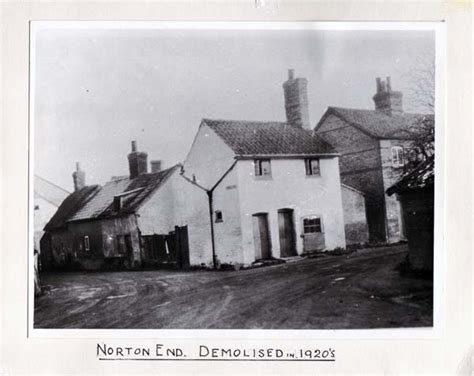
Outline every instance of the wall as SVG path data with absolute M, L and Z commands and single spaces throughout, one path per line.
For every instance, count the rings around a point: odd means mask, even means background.
M 200 127 L 193 143 L 184 163 L 184 175 L 191 179 L 195 176 L 197 183 L 209 190 L 219 179 L 232 164 L 234 161 L 234 153 L 213 130 L 203 123 Z
M 119 257 L 128 258 L 128 255 L 120 254 L 118 250 L 117 235 L 130 235 L 133 253 L 132 266 L 137 267 L 141 264 L 142 259 L 139 236 L 137 229 L 137 221 L 135 215 L 128 215 L 128 216 L 116 218 L 101 220 L 102 236 L 102 251 L 105 258 L 110 257 Z
M 180 175 L 179 170 L 176 170 L 166 181 L 141 207 L 137 213 L 137 222 L 141 235 L 166 234 L 175 230 L 175 226 L 188 226 L 188 239 L 191 265 L 212 265 L 212 254 L 209 215 L 208 198 L 206 192 L 195 185 L 188 181 Z
M 333 145 L 341 155 L 340 159 L 341 181 L 349 186 L 361 191 L 366 195 L 366 207 L 370 238 L 370 242 L 386 242 L 385 207 L 385 192 L 381 167 L 381 158 L 378 140 L 360 131 L 334 115 L 329 115 L 325 120 L 316 133 L 326 141 Z
M 406 150 L 410 148 L 410 141 L 394 140 L 380 140 L 380 152 L 382 168 L 382 172 L 384 188 L 384 192 L 390 187 L 399 181 L 404 171 L 403 167 L 394 168 L 392 164 L 392 153 L 391 148 L 394 146 L 398 146 L 402 147 Z M 385 203 L 387 234 L 387 240 L 391 243 L 397 242 L 405 239 L 400 203 L 397 195 L 393 195 L 391 196 L 385 195 Z
M 55 230 L 51 232 L 51 241 L 50 241 L 52 260 L 52 265 L 53 269 L 60 269 L 66 267 L 67 263 L 72 259 L 73 255 L 73 243 L 71 234 L 65 229 L 60 230 Z
M 303 253 L 302 225 L 301 217 L 307 215 L 321 215 L 323 222 L 327 250 L 345 246 L 344 225 L 339 170 L 338 157 L 320 159 L 321 176 L 315 177 L 306 177 L 304 159 L 273 159 L 271 163 L 272 175 L 271 179 L 259 179 L 254 176 L 253 160 L 241 160 L 236 164 L 237 169 L 243 244 L 243 263 L 252 263 L 255 259 L 255 254 L 252 221 L 252 214 L 260 212 L 268 213 L 273 257 L 280 257 L 280 250 L 278 224 L 278 210 L 284 208 L 294 209 L 294 220 L 298 255 Z
M 364 194 L 346 185 L 341 185 L 342 193 L 342 200 L 344 216 L 346 245 L 366 244 L 369 240 L 369 235 L 366 214 L 365 199 Z
M 213 195 L 214 217 L 214 234 L 217 260 L 221 263 L 245 263 L 243 256 L 241 218 L 240 205 L 239 188 L 237 172 L 237 164 L 226 176 L 214 191 Z M 221 210 L 223 218 L 222 222 L 216 222 L 215 213 L 216 210 Z
M 433 271 L 434 241 L 434 190 L 432 188 L 402 193 L 401 199 L 403 210 L 403 214 L 406 226 L 406 235 L 408 239 L 409 254 L 408 259 L 411 268 L 416 270 Z

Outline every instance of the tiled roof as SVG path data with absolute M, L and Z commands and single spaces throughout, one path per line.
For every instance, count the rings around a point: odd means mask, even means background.
M 416 189 L 421 189 L 431 187 L 433 187 L 434 183 L 434 155 L 425 161 L 421 163 L 416 167 L 403 176 L 396 184 L 387 189 L 386 194 L 391 195 L 394 193 L 399 193 Z
M 118 216 L 124 214 L 130 214 L 135 212 L 147 197 L 161 185 L 180 165 L 176 165 L 168 169 L 155 173 L 143 174 L 133 179 L 128 177 L 116 178 L 106 183 L 99 192 L 69 219 L 68 222 L 99 218 L 109 218 Z M 113 203 L 115 196 L 120 195 L 126 192 L 132 192 L 123 196 L 121 208 L 119 212 L 115 211 Z
M 47 201 L 58 208 L 64 200 L 70 193 L 66 190 L 47 180 L 39 176 L 35 175 L 34 178 L 34 194 L 35 198 L 41 198 Z
M 72 216 L 88 202 L 95 195 L 100 191 L 100 186 L 96 185 L 91 186 L 87 186 L 81 189 L 70 194 L 61 204 L 56 212 L 50 220 L 45 226 L 44 230 L 47 231 L 64 227 L 66 225 L 66 221 Z
M 428 119 L 434 121 L 433 115 L 429 114 L 403 113 L 399 115 L 395 114 L 390 116 L 380 111 L 372 110 L 366 110 L 346 108 L 336 107 L 329 107 L 317 125 L 315 129 L 317 131 L 326 118 L 332 114 L 336 116 L 376 138 L 389 139 L 412 139 L 416 133 L 421 121 Z
M 295 127 L 283 122 L 234 121 L 228 120 L 219 120 L 203 119 L 203 123 L 212 128 L 221 139 L 238 155 L 304 155 L 327 154 L 334 154 L 338 153 L 331 146 L 316 135 L 313 131 Z

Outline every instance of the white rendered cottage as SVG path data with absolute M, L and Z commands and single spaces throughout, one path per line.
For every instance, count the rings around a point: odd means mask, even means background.
M 193 144 L 183 166 L 182 177 L 201 189 L 208 197 L 209 214 L 206 222 L 202 219 L 201 227 L 211 224 L 211 245 L 204 240 L 202 250 L 210 249 L 213 254 L 201 254 L 203 264 L 211 257 L 215 263 L 236 263 L 249 264 L 259 259 L 274 257 L 278 258 L 296 256 L 307 252 L 327 250 L 345 246 L 344 218 L 342 204 L 338 154 L 330 145 L 314 134 L 309 128 L 305 78 L 294 78 L 291 70 L 289 79 L 284 85 L 287 122 L 265 122 L 214 120 L 204 119 L 201 123 Z M 197 219 L 192 210 L 188 207 L 188 216 Z M 188 226 L 195 227 L 194 220 L 187 220 Z M 192 260 L 194 251 L 190 249 Z

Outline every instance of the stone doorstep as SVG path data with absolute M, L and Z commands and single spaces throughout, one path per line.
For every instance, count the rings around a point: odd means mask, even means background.
M 283 260 L 287 263 L 296 262 L 304 259 L 307 257 L 297 256 L 292 256 L 290 257 L 286 257 L 280 258 Z

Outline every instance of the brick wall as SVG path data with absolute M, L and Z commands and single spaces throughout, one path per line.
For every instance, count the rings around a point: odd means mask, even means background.
M 406 151 L 410 146 L 410 141 L 396 140 L 380 140 L 380 150 L 384 191 L 400 180 L 401 177 L 404 171 L 403 167 L 394 167 L 392 163 L 392 147 L 397 146 L 403 147 Z M 392 243 L 405 239 L 403 228 L 401 209 L 400 203 L 396 195 L 389 196 L 385 195 L 386 224 L 387 228 L 387 240 Z
M 334 115 L 329 115 L 320 127 L 317 132 L 319 136 L 334 146 L 341 155 L 340 160 L 341 182 L 362 192 L 366 195 L 366 209 L 370 238 L 370 242 L 383 242 L 386 238 L 385 209 L 385 200 L 384 185 L 381 164 L 381 159 L 378 140 L 360 131 Z

